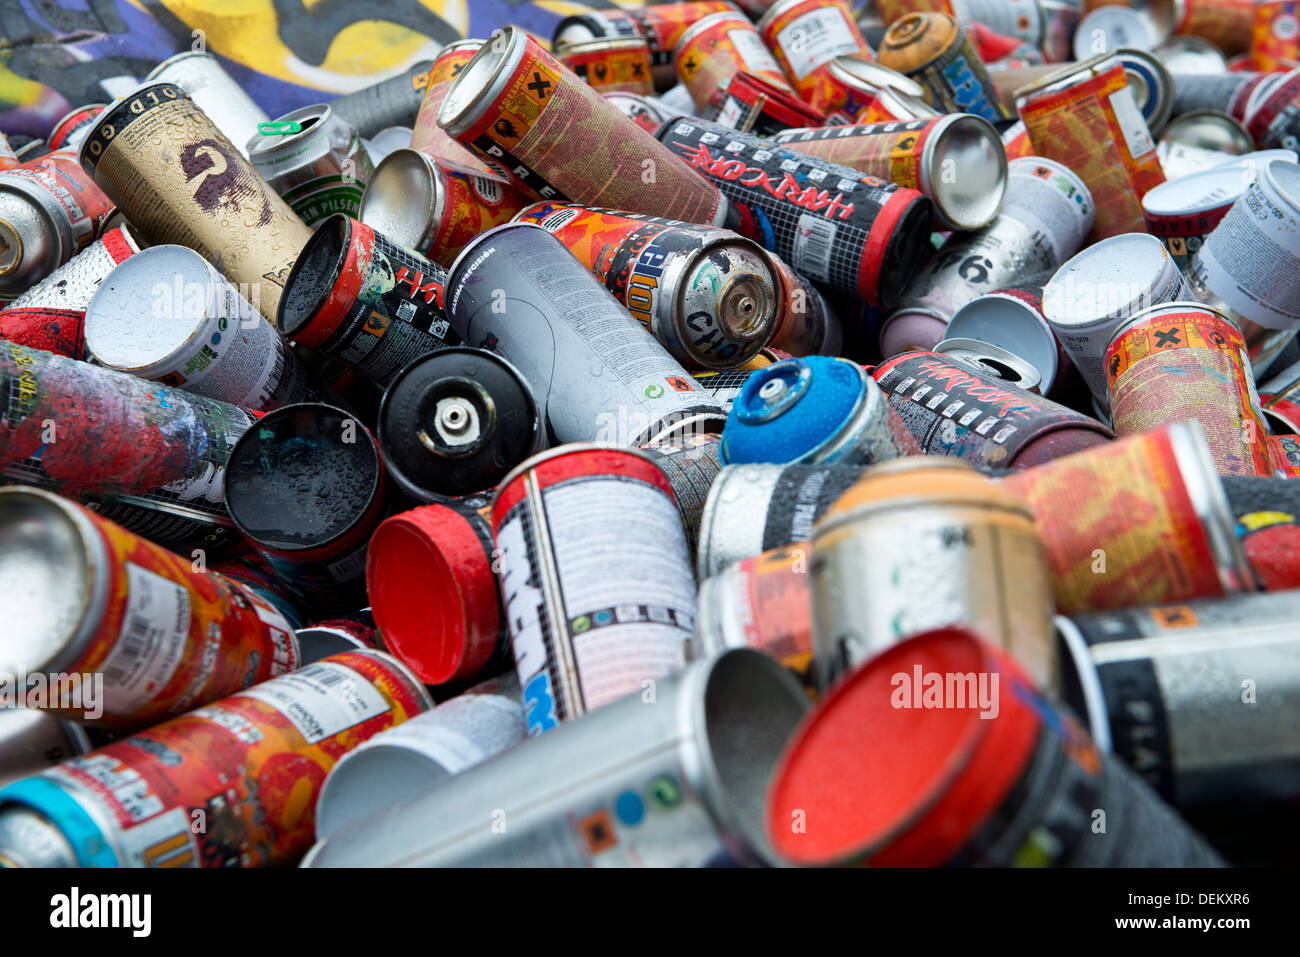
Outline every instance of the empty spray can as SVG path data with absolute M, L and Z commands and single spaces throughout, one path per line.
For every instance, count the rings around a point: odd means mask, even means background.
M 470 345 L 494 351 L 512 363 L 532 386 L 548 426 L 558 442 L 597 440 L 630 446 L 643 444 L 667 429 L 682 425 L 705 431 L 720 431 L 723 417 L 720 404 L 694 384 L 694 380 L 555 237 L 534 224 L 516 223 L 490 229 L 467 246 L 453 264 L 448 281 L 448 308 L 456 332 Z M 701 413 L 712 417 L 706 424 L 694 418 Z
M 482 176 L 499 178 L 503 183 L 510 181 L 506 170 L 464 147 L 437 125 L 437 114 L 453 81 L 482 45 L 482 40 L 469 39 L 452 43 L 442 49 L 432 63 L 427 77 L 419 111 L 414 125 L 410 147 L 455 168 Z
M 760 136 L 770 136 L 785 129 L 826 123 L 826 116 L 791 93 L 756 75 L 743 72 L 734 74 L 723 83 L 700 112 L 701 117 L 744 132 L 752 132 Z
M 375 170 L 356 130 L 338 118 L 328 105 L 320 104 L 295 110 L 270 123 L 260 124 L 256 133 L 247 141 L 246 151 L 253 166 L 308 227 L 314 227 L 333 213 L 357 216 L 363 190 Z
M 758 137 L 692 118 L 680 119 L 665 126 L 658 136 L 672 151 L 714 181 L 725 192 L 740 217 L 740 232 L 761 243 L 800 273 L 831 288 L 891 308 L 928 250 L 933 205 L 920 193 L 818 158 L 769 144 Z
M 688 556 L 695 556 L 703 510 L 711 487 L 722 468 L 719 458 L 719 435 L 707 434 L 686 434 L 664 438 L 642 447 L 641 451 L 657 465 L 669 479 L 686 537 Z
M 147 248 L 114 270 L 99 286 L 86 310 L 86 340 L 89 351 L 101 365 L 245 408 L 261 410 L 300 401 L 308 394 L 307 370 L 274 328 L 199 254 L 184 246 L 163 245 Z
M 80 147 L 79 158 L 84 169 L 151 242 L 185 244 L 200 254 L 245 292 L 240 292 L 265 316 L 275 315 L 288 272 L 311 234 L 309 229 L 178 85 L 153 82 L 114 102 L 101 114 Z
M 860 123 L 874 123 L 912 120 L 941 114 L 925 101 L 925 88 L 913 78 L 892 69 L 854 57 L 838 57 L 830 63 L 826 73 L 826 81 L 817 95 L 816 105 L 829 116 L 841 113 Z
M 38 775 L 12 784 L 0 792 L 0 819 L 24 813 L 37 815 L 41 826 L 29 840 L 0 843 L 0 861 L 29 866 L 134 867 L 260 867 L 293 865 L 312 842 L 315 801 L 327 773 L 343 753 L 377 733 L 432 707 L 428 694 L 400 664 L 380 651 L 357 651 L 334 656 L 166 722 Z M 62 855 L 40 854 L 36 834 L 62 848 Z
M 397 126 L 413 127 L 421 105 L 433 62 L 428 59 L 417 62 L 401 74 L 338 97 L 330 102 L 331 109 L 345 122 L 357 130 L 361 137 L 370 138 L 386 128 Z
M 538 199 L 560 199 L 714 225 L 724 225 L 729 205 L 721 193 L 564 66 L 520 28 L 506 27 L 486 42 L 453 83 L 439 111 L 438 124 L 459 141 L 507 168 L 516 187 Z
M 26 486 L 0 488 L 0 520 L 6 581 L 27 583 L 7 590 L 2 601 L 5 618 L 17 630 L 6 644 L 1 670 L 8 675 L 40 673 L 78 675 L 83 681 L 102 680 L 102 714 L 96 715 L 51 700 L 48 710 L 82 722 L 129 729 L 151 724 L 296 668 L 300 659 L 291 624 L 269 602 L 230 579 L 194 569 L 192 561 L 149 542 L 59 496 Z M 48 613 L 53 604 L 62 608 L 59 614 Z
M 795 92 L 781 66 L 749 19 L 736 10 L 714 14 L 699 20 L 682 33 L 673 54 L 678 77 L 689 92 L 697 111 L 702 111 L 732 77 L 742 72 L 759 78 L 770 85 L 791 95 Z
M 1218 224 L 1249 185 L 1253 176 L 1247 176 L 1237 167 L 1225 167 L 1203 171 L 1168 181 L 1150 190 L 1143 199 L 1143 210 L 1147 231 L 1164 243 L 1175 263 L 1182 271 L 1190 268 L 1191 257 L 1199 251 L 1206 237 Z
M 1195 35 L 1208 40 L 1226 53 L 1237 53 L 1248 49 L 1253 19 L 1253 0 L 1184 0 L 1175 7 L 1177 23 L 1174 33 Z
M 1034 366 L 1014 353 L 977 339 L 950 337 L 935 345 L 934 352 L 977 370 L 1024 391 L 1040 394 L 1044 392 L 1040 375 Z
M 978 53 L 964 31 L 950 15 L 938 12 L 919 12 L 909 14 L 894 22 L 886 33 L 878 51 L 879 62 L 884 66 L 914 78 L 925 88 L 927 103 L 947 113 L 972 113 L 992 122 L 1013 119 L 1013 112 L 1003 104 Z
M 107 107 L 107 103 L 91 103 L 73 109 L 56 122 L 46 139 L 47 145 L 52 150 L 75 149 L 86 136 L 98 115 Z
M 755 243 L 729 231 L 658 218 L 546 201 L 522 210 L 515 221 L 535 223 L 555 235 L 681 363 L 709 368 L 730 368 L 748 361 L 768 343 L 783 307 L 781 283 L 769 254 Z
M 972 340 L 1010 353 L 1019 362 L 1028 363 L 1036 374 L 1041 394 L 1051 395 L 1065 379 L 1069 364 L 1051 326 L 1044 316 L 1042 301 L 1043 292 L 1054 271 L 1048 270 L 976 298 L 955 312 L 946 329 L 949 338 L 936 346 L 936 351 L 947 352 L 939 347 L 952 339 Z M 994 363 L 984 362 L 985 371 L 995 370 L 1003 380 L 1017 384 L 1018 373 L 1008 370 L 999 371 L 997 356 L 989 354 Z
M 770 6 L 757 23 L 758 32 L 780 62 L 798 94 L 815 105 L 830 99 L 825 89 L 831 82 L 828 78 L 831 63 L 838 57 L 844 56 L 870 61 L 874 56 L 852 15 L 848 3 L 841 0 L 779 0 Z
M 228 74 L 216 57 L 202 51 L 185 51 L 165 60 L 152 70 L 146 78 L 146 82 L 166 82 L 180 88 L 243 155 L 247 157 L 246 144 L 257 133 L 258 124 L 269 121 L 270 117 L 248 96 L 243 87 Z
M 436 789 L 387 815 L 375 816 L 339 828 L 310 852 L 303 866 L 411 865 L 612 866 L 760 866 L 773 861 L 763 826 L 761 794 L 785 742 L 808 707 L 808 696 L 778 663 L 754 651 L 735 649 L 656 682 L 654 707 L 633 696 L 571 722 L 443 781 Z M 509 822 L 505 833 L 490 830 L 494 808 Z
M 651 72 L 650 46 L 646 38 L 639 36 L 627 37 L 601 38 L 566 45 L 557 55 L 561 62 L 599 92 L 620 91 L 652 96 L 655 88 Z
M 665 474 L 646 456 L 636 452 L 592 445 L 571 445 L 533 456 L 502 482 L 493 500 L 491 521 L 500 559 L 499 577 L 530 734 L 534 736 L 618 698 L 644 690 L 644 682 L 660 680 L 684 666 L 696 610 L 695 585 L 671 486 Z
M 843 346 L 843 331 L 839 318 L 834 314 L 822 293 L 809 281 L 794 271 L 774 255 L 772 261 L 778 273 L 783 291 L 782 300 L 783 305 L 769 346 L 794 356 L 809 355 L 839 355 Z

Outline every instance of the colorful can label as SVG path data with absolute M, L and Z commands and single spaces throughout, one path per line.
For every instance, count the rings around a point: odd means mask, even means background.
M 890 122 L 866 125 L 794 129 L 778 133 L 772 138 L 775 143 L 849 167 L 912 189 L 920 190 L 922 182 L 922 160 L 927 142 L 936 129 L 949 125 L 950 117 L 939 117 L 906 122 Z
M 835 101 L 838 87 L 829 80 L 829 65 L 836 57 L 849 56 L 870 61 L 875 59 L 851 14 L 848 5 L 840 0 L 798 0 L 783 5 L 759 24 L 762 38 L 776 56 L 801 97 L 815 106 Z
M 1292 68 L 1300 57 L 1300 22 L 1297 18 L 1299 5 L 1293 0 L 1258 0 L 1254 5 L 1250 47 L 1250 64 L 1252 69 L 1265 72 L 1274 72 Z
M 677 74 L 690 93 L 698 109 L 704 108 L 716 91 L 726 86 L 731 77 L 742 72 L 757 76 L 779 89 L 794 93 L 784 71 L 757 31 L 745 16 L 734 12 L 712 16 L 683 38 L 675 58 Z
M 20 182 L 45 194 L 51 205 L 61 210 L 72 237 L 72 247 L 65 250 L 62 258 L 65 262 L 92 242 L 99 234 L 105 221 L 117 209 L 114 204 L 80 166 L 73 150 L 49 152 L 34 160 L 0 172 L 0 187 L 6 182 Z
M 654 94 L 649 47 L 643 38 L 628 38 L 624 40 L 599 40 L 569 48 L 558 56 L 562 62 L 589 85 L 603 93 L 617 91 L 650 95 Z
M 436 125 L 437 115 L 452 83 L 477 52 L 480 45 L 478 41 L 462 41 L 444 49 L 434 60 L 427 75 L 422 101 L 413 128 L 411 148 L 437 159 L 442 163 L 480 176 L 498 179 L 503 183 L 511 182 L 505 169 L 468 149 Z

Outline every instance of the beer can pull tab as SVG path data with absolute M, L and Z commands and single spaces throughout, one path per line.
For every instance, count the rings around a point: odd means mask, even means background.
M 753 386 L 744 390 L 738 400 L 738 419 L 746 425 L 755 425 L 773 420 L 791 409 L 808 390 L 812 377 L 812 370 L 805 361 L 793 359 L 775 363 L 755 374 L 758 380 Z
M 295 134 L 301 132 L 303 128 L 302 124 L 297 121 L 271 121 L 258 123 L 258 132 L 265 135 L 288 134 Z

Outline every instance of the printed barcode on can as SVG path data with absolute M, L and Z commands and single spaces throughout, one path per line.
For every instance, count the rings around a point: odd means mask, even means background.
M 336 561 L 327 564 L 327 569 L 331 577 L 337 582 L 341 583 L 350 581 L 360 576 L 364 572 L 367 550 L 363 544 L 360 548 L 348 555 Z
M 388 711 L 390 706 L 384 697 L 368 680 L 344 665 L 326 661 L 312 664 L 244 691 L 235 696 L 253 698 L 275 709 L 298 729 L 309 744 L 333 737 L 347 729 Z
M 190 596 L 184 587 L 129 561 L 126 565 L 127 583 L 127 602 L 122 625 L 117 640 L 101 667 L 105 680 L 105 711 L 116 714 L 129 714 L 153 700 L 175 673 L 183 658 L 190 629 Z
M 349 675 L 344 671 L 335 669 L 331 667 L 323 667 L 318 663 L 305 666 L 299 673 L 315 678 L 321 685 L 331 686 L 337 685 L 349 680 Z
M 820 216 L 804 213 L 799 217 L 793 239 L 793 264 L 797 270 L 814 279 L 824 282 L 829 281 L 831 253 L 836 232 L 836 225 Z

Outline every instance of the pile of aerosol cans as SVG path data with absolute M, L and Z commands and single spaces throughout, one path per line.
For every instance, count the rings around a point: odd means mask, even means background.
M 1282 862 L 1296 846 L 1300 778 L 1300 4 L 1270 0 L 778 0 L 694 0 L 572 14 L 542 37 L 508 24 L 364 90 L 291 112 L 253 101 L 207 52 L 180 53 L 113 102 L 80 106 L 41 139 L 0 143 L 0 866 L 1217 866 Z

